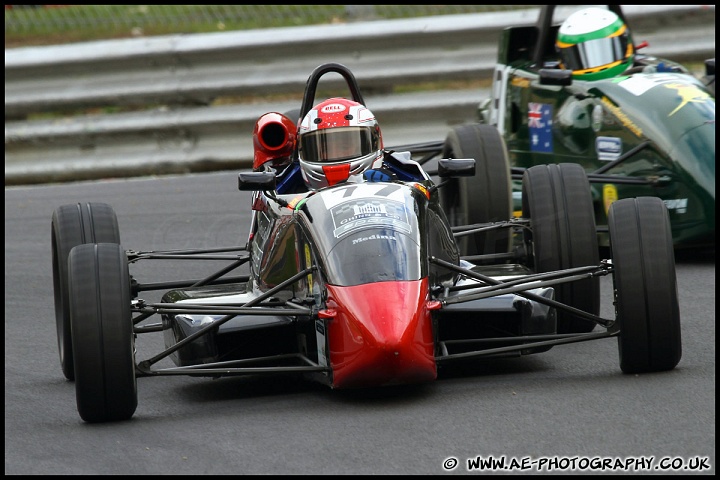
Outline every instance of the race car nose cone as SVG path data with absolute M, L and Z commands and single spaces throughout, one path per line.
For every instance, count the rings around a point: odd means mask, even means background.
M 365 387 L 429 381 L 436 379 L 437 373 L 434 357 L 432 328 L 427 299 L 428 292 L 427 279 L 415 281 L 382 282 L 348 287 L 328 286 L 328 304 L 333 304 L 337 314 L 328 324 L 328 338 L 330 362 L 333 372 L 333 388 Z

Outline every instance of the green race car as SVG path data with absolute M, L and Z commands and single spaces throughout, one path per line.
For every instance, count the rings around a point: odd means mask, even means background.
M 474 157 L 483 180 L 459 179 L 442 201 L 453 225 L 492 222 L 505 218 L 508 196 L 514 215 L 520 217 L 523 206 L 522 177 L 525 170 L 539 164 L 577 163 L 583 166 L 590 180 L 600 246 L 607 246 L 607 213 L 611 203 L 622 198 L 646 196 L 661 197 L 669 212 L 675 249 L 715 246 L 715 125 L 714 58 L 706 61 L 706 73 L 700 80 L 679 63 L 638 53 L 643 45 L 635 44 L 620 6 L 594 7 L 577 11 L 560 24 L 553 21 L 554 5 L 542 6 L 537 24 L 506 28 L 501 35 L 490 97 L 479 105 L 479 123 L 456 126 L 441 145 L 426 144 L 407 148 L 415 153 L 432 152 L 433 147 L 442 150 L 442 158 Z M 510 249 L 502 234 L 490 244 L 466 245 L 466 254 L 477 254 Z M 486 243 L 489 235 L 479 236 Z
M 707 62 L 707 74 L 704 81 L 698 80 L 683 66 L 667 60 L 640 54 L 630 34 L 620 6 L 611 5 L 605 20 L 597 10 L 576 13 L 559 26 L 552 23 L 554 5 L 543 6 L 537 25 L 505 28 L 501 38 L 491 97 L 480 106 L 480 121 L 497 127 L 507 146 L 511 167 L 529 168 L 533 165 L 570 162 L 582 164 L 590 177 L 598 229 L 606 227 L 608 206 L 620 197 L 659 196 L 669 209 L 675 248 L 715 245 L 715 126 L 714 59 Z M 604 57 L 601 68 L 592 63 L 592 49 L 601 50 L 603 41 L 617 52 L 615 57 Z M 521 207 L 519 181 L 514 180 L 515 211 Z M 591 44 L 583 50 L 582 43 Z

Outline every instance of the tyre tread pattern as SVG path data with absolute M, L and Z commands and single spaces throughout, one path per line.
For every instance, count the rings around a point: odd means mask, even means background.
M 447 136 L 442 154 L 443 158 L 474 158 L 476 162 L 476 174 L 472 177 L 464 177 L 451 180 L 451 184 L 440 189 L 441 204 L 448 215 L 452 226 L 503 221 L 510 219 L 512 215 L 512 196 L 509 160 L 506 146 L 503 138 L 494 126 L 479 124 L 465 124 L 454 128 Z M 510 250 L 512 234 L 507 228 L 460 237 L 458 242 L 463 256 L 494 253 L 504 253 Z
M 617 319 L 620 331 L 618 338 L 621 370 L 626 373 L 640 373 L 670 370 L 679 363 L 682 353 L 679 308 L 672 238 L 667 210 L 661 199 L 654 197 L 639 197 L 619 200 L 612 204 L 609 213 L 609 226 L 614 273 Z
M 129 419 L 134 413 L 137 403 L 133 333 L 131 310 L 130 280 L 126 254 L 118 244 L 84 244 L 74 248 L 69 255 L 70 304 L 77 407 L 81 417 L 88 422 L 103 422 Z
M 530 241 L 530 262 L 537 273 L 582 266 L 599 264 L 599 249 L 589 184 L 585 171 L 579 164 L 557 164 L 537 165 L 526 170 L 523 180 L 522 205 L 523 215 L 532 220 L 532 232 L 525 235 Z M 556 285 L 555 290 L 557 300 L 598 316 L 600 308 L 600 283 L 597 277 Z M 594 330 L 595 323 L 564 311 L 558 311 L 558 333 L 584 333 Z
M 70 328 L 67 279 L 68 273 L 67 259 L 73 247 L 87 243 L 120 243 L 119 229 L 116 215 L 111 206 L 105 203 L 81 203 L 64 205 L 56 209 L 53 213 L 51 223 L 51 232 L 54 296 L 56 323 L 58 343 L 61 365 L 65 377 L 69 380 L 74 380 L 74 372 Z

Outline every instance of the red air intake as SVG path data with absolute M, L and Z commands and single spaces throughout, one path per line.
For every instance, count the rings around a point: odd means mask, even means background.
M 297 128 L 294 122 L 288 117 L 280 113 L 273 112 L 262 115 L 256 122 L 253 133 L 254 155 L 253 170 L 258 170 L 265 162 L 280 160 L 281 162 L 288 159 L 295 147 L 297 135 Z

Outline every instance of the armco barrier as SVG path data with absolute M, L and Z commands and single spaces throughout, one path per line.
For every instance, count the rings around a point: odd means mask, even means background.
M 450 124 L 473 120 L 478 102 L 487 95 L 481 91 L 430 92 L 426 94 L 388 95 L 396 85 L 442 80 L 486 79 L 495 63 L 499 30 L 509 25 L 534 24 L 538 10 L 495 13 L 433 17 L 348 24 L 115 40 L 62 46 L 8 49 L 5 57 L 6 185 L 143 173 L 158 173 L 248 166 L 252 157 L 251 130 L 258 116 L 268 111 L 283 111 L 299 107 L 299 101 L 212 105 L 215 98 L 274 93 L 301 94 L 310 71 L 321 63 L 330 61 L 346 64 L 356 76 L 368 103 L 380 120 L 387 139 L 394 143 L 442 139 Z M 715 20 L 714 6 L 624 7 L 637 41 L 649 41 L 646 52 L 687 62 L 714 56 Z M 75 111 L 92 107 L 108 111 L 117 106 L 138 106 L 141 112 L 68 116 L 55 120 L 24 120 L 31 114 Z

